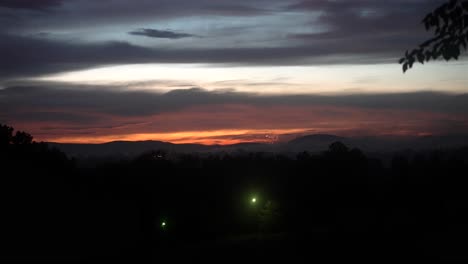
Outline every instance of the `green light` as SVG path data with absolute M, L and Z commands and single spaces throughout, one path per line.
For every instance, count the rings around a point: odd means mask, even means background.
M 166 222 L 162 222 L 161 225 L 162 229 L 163 228 L 166 226 Z
M 255 197 L 251 199 L 252 204 L 253 203 L 256 203 L 257 199 Z

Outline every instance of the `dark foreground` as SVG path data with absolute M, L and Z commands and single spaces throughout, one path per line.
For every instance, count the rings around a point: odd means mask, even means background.
M 468 148 L 435 151 L 395 153 L 389 165 L 339 143 L 332 144 L 328 151 L 318 154 L 300 153 L 292 157 L 278 154 L 262 153 L 213 154 L 208 156 L 167 154 L 163 151 L 149 152 L 133 160 L 99 161 L 91 168 L 77 168 L 75 160 L 69 159 L 61 152 L 21 137 L 12 141 L 0 141 L 0 166 L 1 234 L 0 261 L 30 262 L 149 263 L 225 263 L 283 261 L 287 263 L 312 263 L 351 262 L 394 263 L 402 261 L 468 261 Z
M 451 260 L 468 261 L 468 195 L 464 162 L 449 170 L 441 164 L 434 166 L 427 163 L 416 168 L 410 163 L 404 168 L 387 168 L 376 166 L 371 161 L 357 170 L 370 173 L 363 179 L 346 172 L 352 168 L 328 165 L 322 161 L 312 171 L 306 172 L 302 166 L 311 166 L 313 159 L 298 166 L 299 161 L 284 160 L 263 164 L 258 160 L 253 163 L 238 160 L 231 166 L 229 160 L 218 161 L 228 168 L 169 168 L 157 163 L 144 168 L 132 164 L 90 169 L 62 168 L 57 170 L 42 168 L 24 177 L 27 167 L 16 167 L 24 174 L 6 173 L 1 179 L 2 227 L 0 258 L 5 261 L 34 262 L 38 261 L 81 262 L 158 263 L 162 260 L 172 263 L 238 263 L 242 261 L 284 261 L 288 263 L 309 263 L 316 260 L 325 263 L 350 261 L 392 263 L 403 260 L 418 261 Z M 418 170 L 422 170 L 426 178 L 410 178 Z M 370 174 L 382 178 L 369 180 Z M 254 205 L 250 199 L 253 195 L 257 200 Z M 401 166 L 395 160 L 393 167 Z
M 22 246 L 21 255 L 5 254 L 1 261 L 32 263 L 42 261 L 64 263 L 205 263 L 243 263 L 264 262 L 307 263 L 315 262 L 324 263 L 343 263 L 348 262 L 371 263 L 395 263 L 410 261 L 415 263 L 441 261 L 455 261 L 466 262 L 468 258 L 466 252 L 467 244 L 465 240 L 467 233 L 454 230 L 452 234 L 448 233 L 440 234 L 418 234 L 417 238 L 408 239 L 408 234 L 385 234 L 320 232 L 304 234 L 272 234 L 261 237 L 254 236 L 235 239 L 216 240 L 185 244 L 172 241 L 162 245 L 154 245 L 149 249 L 147 245 L 136 243 L 135 248 L 122 248 L 110 250 L 105 244 L 101 247 L 107 252 L 95 252 L 89 255 L 75 254 L 67 254 L 71 249 L 63 249 L 64 245 L 56 246 L 49 248 L 42 244 L 37 244 L 33 250 L 45 250 L 28 256 L 30 248 Z M 82 244 L 90 241 L 83 240 Z

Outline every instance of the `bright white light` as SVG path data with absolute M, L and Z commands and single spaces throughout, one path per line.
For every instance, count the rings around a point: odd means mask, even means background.
M 467 62 L 461 61 L 457 63 L 431 63 L 423 66 L 417 65 L 404 75 L 401 70 L 401 66 L 396 63 L 365 65 L 345 65 L 293 66 L 230 67 L 225 65 L 193 64 L 140 64 L 105 67 L 39 77 L 38 80 L 74 83 L 112 85 L 121 84 L 127 89 L 148 89 L 158 91 L 167 91 L 186 88 L 199 87 L 209 90 L 230 89 L 243 92 L 286 94 L 321 93 L 329 94 L 352 93 L 363 93 L 408 92 L 426 90 L 452 92 L 465 92 L 468 79 L 466 72 Z

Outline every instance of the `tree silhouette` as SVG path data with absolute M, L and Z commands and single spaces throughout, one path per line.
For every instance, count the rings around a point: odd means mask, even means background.
M 29 134 L 25 132 L 19 131 L 17 131 L 15 135 L 12 139 L 13 144 L 18 145 L 29 145 L 33 143 L 33 137 Z
M 10 144 L 17 145 L 31 145 L 33 142 L 33 137 L 29 134 L 25 132 L 21 131 L 17 131 L 13 135 L 14 128 L 9 126 L 0 124 L 0 145 L 4 147 L 10 145 Z
M 6 125 L 4 125 L 0 124 L 0 145 L 1 147 L 5 147 L 9 145 L 12 141 L 13 135 L 13 128 Z
M 343 154 L 347 154 L 349 150 L 349 149 L 346 145 L 339 141 L 332 143 L 329 147 L 329 152 L 332 154 L 339 155 Z
M 463 49 L 466 51 L 468 39 L 468 0 L 451 0 L 440 6 L 426 16 L 423 20 L 426 30 L 434 30 L 434 37 L 420 44 L 419 47 L 414 49 L 410 52 L 407 50 L 404 57 L 400 59 L 399 63 L 402 64 L 403 72 L 405 72 L 412 67 L 416 61 L 422 64 L 431 60 L 435 60 L 441 57 L 445 60 L 458 59 Z

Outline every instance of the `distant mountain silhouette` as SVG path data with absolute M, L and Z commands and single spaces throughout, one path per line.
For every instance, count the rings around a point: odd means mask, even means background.
M 350 143 L 347 138 L 341 137 L 335 135 L 323 134 L 312 134 L 314 135 L 309 135 L 301 137 L 296 138 L 292 140 L 287 143 L 286 148 L 288 151 L 299 152 L 306 150 L 323 151 L 327 149 L 329 145 L 335 142 L 339 141 L 345 143 Z
M 325 134 L 312 134 L 314 135 L 309 135 L 296 138 L 290 141 L 289 140 L 289 144 L 306 144 L 312 142 L 334 141 L 338 141 L 346 139 L 344 137 L 340 137 L 335 135 Z
M 133 157 L 147 151 L 155 149 L 163 149 L 167 151 L 181 151 L 183 152 L 198 151 L 204 147 L 203 145 L 193 144 L 174 144 L 166 142 L 156 141 L 116 141 L 112 142 L 99 144 L 75 144 L 49 143 L 50 145 L 58 148 L 66 153 L 70 156 L 79 157 L 115 156 Z
M 251 152 L 290 152 L 295 153 L 304 151 L 315 152 L 321 152 L 327 150 L 331 143 L 339 141 L 352 148 L 358 148 L 366 152 L 392 152 L 411 149 L 414 150 L 425 150 L 451 148 L 464 146 L 468 146 L 468 135 L 440 136 L 402 137 L 393 136 L 379 137 L 343 137 L 327 134 L 314 134 L 299 137 L 288 142 L 280 142 L 272 144 L 256 143 L 243 143 L 228 145 L 176 144 L 158 141 L 118 141 L 101 144 L 75 144 L 49 143 L 52 147 L 56 147 L 72 157 L 127 157 L 132 158 L 145 152 L 152 150 L 163 150 L 169 152 L 187 153 L 228 152 L 248 151 Z

